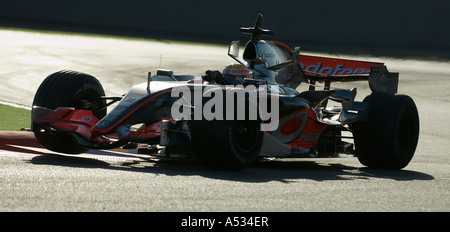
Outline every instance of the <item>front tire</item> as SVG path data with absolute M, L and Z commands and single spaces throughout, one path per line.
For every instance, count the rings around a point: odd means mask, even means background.
M 417 146 L 419 135 L 419 117 L 416 105 L 411 97 L 404 95 L 396 95 L 381 93 L 373 93 L 363 100 L 369 103 L 368 121 L 360 122 L 354 124 L 354 138 L 356 155 L 361 163 L 366 166 L 375 168 L 396 169 L 401 169 L 407 166 L 411 160 L 415 152 Z
M 38 106 L 50 109 L 55 110 L 59 107 L 73 107 L 79 109 L 91 110 L 98 119 L 103 118 L 106 114 L 106 108 L 102 109 L 106 104 L 105 100 L 99 98 L 106 95 L 99 81 L 91 75 L 72 71 L 59 71 L 48 76 L 40 85 L 35 95 L 33 102 L 33 106 Z M 88 151 L 88 149 L 78 144 L 69 134 L 59 133 L 47 130 L 32 122 L 32 126 L 35 136 L 39 143 L 49 150 L 69 154 L 79 154 Z
M 258 121 L 248 121 L 250 120 L 234 121 L 218 120 L 208 121 L 202 120 L 200 121 L 194 120 L 192 124 L 192 143 L 195 155 L 206 167 L 213 169 L 238 171 L 247 168 L 256 160 L 262 146 L 263 134 L 260 130 Z
M 251 120 L 247 118 L 244 120 L 238 120 L 234 116 L 235 120 L 219 120 L 215 119 L 211 120 L 192 120 L 191 127 L 192 143 L 192 147 L 197 159 L 207 167 L 213 169 L 238 171 L 246 168 L 253 164 L 258 157 L 263 141 L 263 133 L 261 130 L 259 120 Z M 203 104 L 210 99 L 211 98 L 203 98 Z M 248 106 L 248 100 L 245 105 Z M 225 109 L 221 112 L 226 112 Z M 246 110 L 248 114 L 248 108 Z

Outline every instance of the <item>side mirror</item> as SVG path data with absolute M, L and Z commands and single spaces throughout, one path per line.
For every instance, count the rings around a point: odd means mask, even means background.
M 228 51 L 228 55 L 234 58 L 234 57 L 238 57 L 239 55 L 239 51 L 240 41 L 232 41 L 229 47 Z
M 228 49 L 228 55 L 239 63 L 245 66 L 245 63 L 242 62 L 238 57 L 239 57 L 239 53 L 240 41 L 232 41 Z

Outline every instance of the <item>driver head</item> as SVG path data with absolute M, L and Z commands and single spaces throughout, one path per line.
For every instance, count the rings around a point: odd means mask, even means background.
M 225 67 L 222 73 L 228 83 L 236 85 L 241 84 L 244 78 L 252 78 L 253 80 L 253 75 L 252 71 L 243 65 L 241 64 L 230 64 Z

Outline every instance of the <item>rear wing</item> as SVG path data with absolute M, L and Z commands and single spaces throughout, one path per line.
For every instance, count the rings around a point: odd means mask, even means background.
M 315 83 L 316 81 L 325 83 L 325 89 L 329 89 L 331 82 L 367 81 L 369 81 L 369 85 L 373 93 L 374 92 L 386 92 L 396 94 L 398 87 L 398 81 L 399 73 L 393 73 L 388 71 L 384 63 L 343 59 L 304 55 L 299 55 L 299 64 L 303 71 L 304 76 L 310 83 L 310 90 L 315 90 Z

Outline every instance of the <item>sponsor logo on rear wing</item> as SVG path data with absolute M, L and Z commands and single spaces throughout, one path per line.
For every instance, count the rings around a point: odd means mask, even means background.
M 305 55 L 300 55 L 299 59 L 299 63 L 305 73 L 310 74 L 321 74 L 327 76 L 355 75 L 364 74 L 369 74 L 372 66 L 379 66 L 384 65 L 383 63 L 343 59 L 324 57 L 313 56 Z
M 384 64 L 379 62 L 373 62 L 333 58 L 302 55 L 299 58 L 299 64 L 302 68 L 306 78 L 312 81 L 326 82 L 341 81 L 341 82 L 350 81 L 368 80 L 372 92 L 383 92 L 395 94 L 397 92 L 398 86 L 399 73 L 395 72 L 389 72 Z

